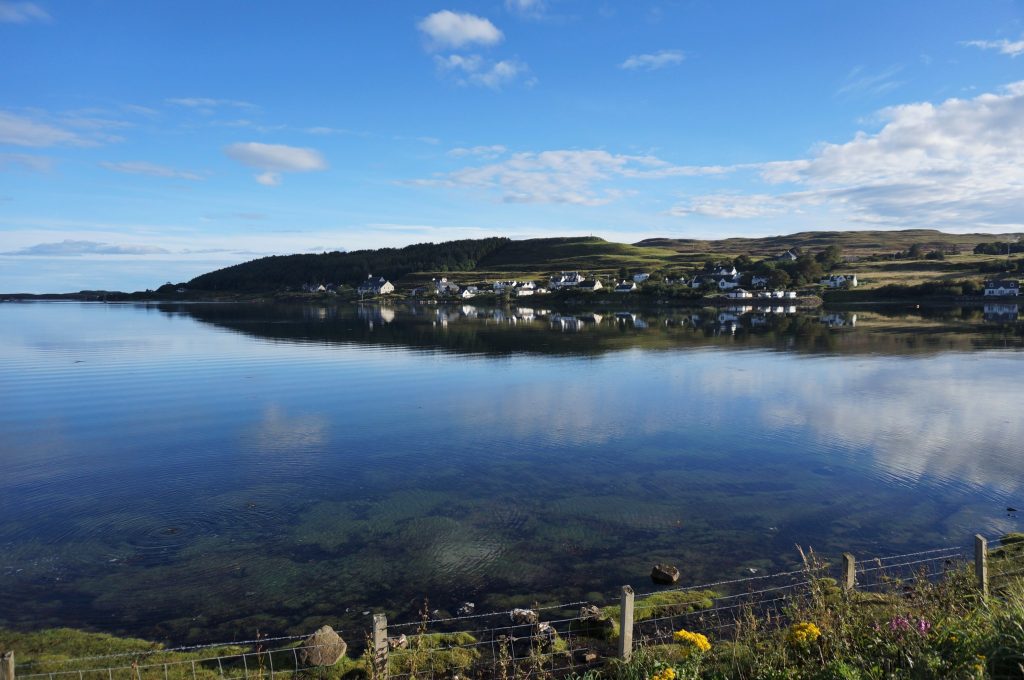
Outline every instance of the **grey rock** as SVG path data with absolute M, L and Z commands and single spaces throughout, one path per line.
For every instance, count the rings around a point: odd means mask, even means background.
M 680 575 L 678 568 L 672 565 L 662 564 L 655 564 L 651 572 L 651 578 L 655 583 L 666 584 L 673 584 L 679 581 Z
M 330 626 L 325 625 L 308 638 L 303 641 L 302 648 L 299 653 L 299 662 L 305 666 L 333 666 L 347 652 L 347 643 Z
M 463 602 L 460 606 L 456 611 L 456 616 L 469 616 L 473 614 L 475 610 L 475 604 L 471 602 Z
M 404 633 L 399 636 L 397 637 L 388 637 L 388 645 L 390 650 L 408 649 L 408 638 Z
M 537 612 L 529 609 L 521 609 L 517 608 L 512 610 L 510 613 L 510 618 L 515 625 L 524 625 L 537 624 L 539 620 L 539 616 Z

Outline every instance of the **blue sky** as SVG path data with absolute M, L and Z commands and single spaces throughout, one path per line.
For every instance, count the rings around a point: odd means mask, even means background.
M 801 2 L 494 0 L 487 2 L 305 2 L 52 0 L 0 1 L 0 292 L 148 288 L 263 255 L 386 246 L 493 235 L 514 237 L 589 234 L 630 242 L 653 236 L 710 238 L 827 229 L 920 227 L 998 233 L 1024 230 L 1024 1 Z

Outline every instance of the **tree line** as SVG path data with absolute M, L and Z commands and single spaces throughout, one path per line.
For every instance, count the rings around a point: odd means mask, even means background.
M 371 275 L 396 279 L 413 272 L 426 271 L 470 271 L 476 267 L 477 262 L 508 244 L 511 240 L 502 236 L 482 239 L 468 239 L 438 243 L 420 243 L 401 248 L 393 248 L 266 257 L 239 264 L 198 276 L 186 284 L 189 289 L 212 291 L 275 291 L 298 288 L 307 283 L 356 285 Z

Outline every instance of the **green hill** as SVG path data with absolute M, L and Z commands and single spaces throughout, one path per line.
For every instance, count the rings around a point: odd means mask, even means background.
M 611 242 L 597 237 L 566 237 L 514 240 L 499 237 L 412 245 L 401 248 L 266 257 L 201 275 L 185 285 L 194 291 L 267 292 L 297 289 L 307 283 L 357 284 L 369 274 L 381 275 L 406 288 L 427 282 L 434 276 L 446 273 L 461 283 L 475 283 L 504 278 L 542 278 L 553 272 L 577 270 L 607 277 L 617 276 L 619 270 L 685 272 L 698 268 L 707 260 L 728 260 L 744 254 L 754 260 L 773 257 L 793 247 L 812 254 L 834 245 L 841 247 L 844 271 L 857 274 L 867 288 L 893 284 L 914 285 L 931 281 L 951 281 L 984 276 L 1013 268 L 1003 255 L 973 255 L 974 246 L 983 242 L 1012 241 L 1015 235 L 951 234 L 933 230 L 809 232 L 769 237 L 710 240 L 656 238 L 629 244 Z M 921 253 L 939 251 L 947 257 L 925 259 Z M 913 245 L 920 246 L 914 258 L 907 255 Z
M 625 266 L 631 268 L 656 268 L 688 260 L 672 249 L 658 246 L 632 245 L 612 242 L 596 237 L 560 237 L 510 241 L 479 261 L 476 269 L 487 271 L 534 271 L 541 272 L 571 270 L 610 270 Z
M 713 240 L 654 238 L 637 242 L 636 247 L 666 249 L 681 254 L 717 254 L 734 256 L 746 254 L 752 257 L 764 257 L 776 255 L 794 247 L 814 251 L 821 250 L 832 245 L 840 246 L 846 255 L 863 256 L 886 254 L 909 249 L 913 244 L 920 244 L 930 250 L 956 247 L 964 252 L 970 252 L 978 243 L 1012 240 L 1017 234 L 954 234 L 925 229 L 888 231 L 817 231 L 758 238 L 733 238 Z

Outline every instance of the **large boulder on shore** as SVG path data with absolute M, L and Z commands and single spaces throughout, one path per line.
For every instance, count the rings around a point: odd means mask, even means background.
M 654 565 L 651 572 L 651 580 L 656 583 L 670 585 L 678 582 L 680 575 L 679 569 L 675 566 L 662 563 Z
M 347 644 L 332 627 L 325 625 L 303 641 L 299 654 L 299 662 L 305 666 L 334 666 L 347 651 Z

